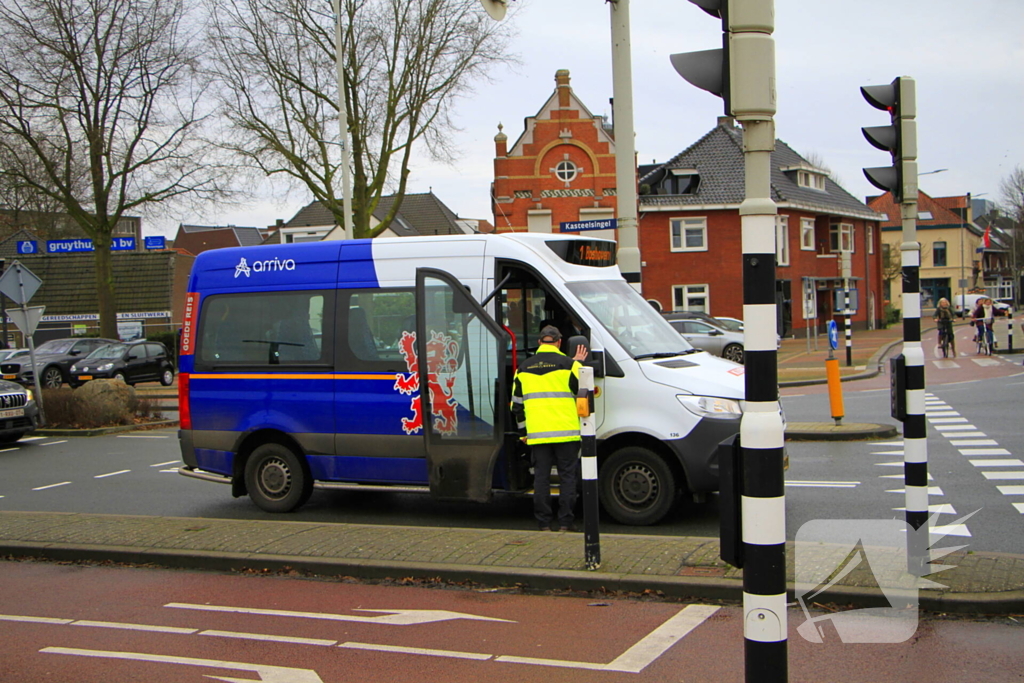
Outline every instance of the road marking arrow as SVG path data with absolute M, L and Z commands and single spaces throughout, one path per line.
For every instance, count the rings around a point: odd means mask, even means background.
M 168 603 L 164 607 L 206 611 L 290 617 L 387 625 L 412 625 L 459 619 L 512 623 L 517 623 L 511 620 L 487 617 L 444 610 L 403 610 L 357 609 L 353 611 L 381 613 L 381 616 L 364 616 L 268 609 L 179 603 Z

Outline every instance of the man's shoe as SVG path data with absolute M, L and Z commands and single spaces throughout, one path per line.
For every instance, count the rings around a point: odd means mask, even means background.
M 570 524 L 568 525 L 564 525 L 560 526 L 559 531 L 562 532 L 575 532 L 576 528 L 574 524 Z
M 542 532 L 544 532 L 551 531 L 551 527 L 547 525 L 540 525 L 538 530 Z

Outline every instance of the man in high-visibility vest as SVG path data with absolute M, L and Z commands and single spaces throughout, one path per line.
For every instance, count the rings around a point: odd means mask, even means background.
M 550 493 L 550 473 L 552 465 L 556 466 L 559 477 L 559 505 L 557 521 L 560 531 L 573 531 L 573 509 L 576 498 L 577 471 L 580 442 L 580 429 L 576 398 L 578 390 L 580 361 L 586 358 L 587 348 L 579 345 L 573 358 L 569 358 L 559 350 L 561 334 L 557 327 L 548 325 L 541 330 L 540 345 L 536 354 L 521 364 L 514 378 L 511 408 L 516 417 L 520 435 L 531 448 L 534 471 L 534 513 L 541 531 L 551 530 L 554 519 Z

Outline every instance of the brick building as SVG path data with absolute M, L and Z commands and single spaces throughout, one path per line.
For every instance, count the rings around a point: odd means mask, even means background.
M 556 71 L 554 92 L 535 115 L 525 119 L 524 131 L 509 149 L 502 125 L 495 137 L 494 181 L 492 185 L 492 205 L 496 231 L 560 232 L 559 223 L 614 218 L 616 208 L 614 139 L 603 116 L 594 116 L 571 90 L 569 70 Z M 590 237 L 616 239 L 614 229 L 587 232 Z

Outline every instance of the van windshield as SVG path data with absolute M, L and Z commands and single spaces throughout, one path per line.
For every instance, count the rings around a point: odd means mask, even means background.
M 665 321 L 663 317 L 626 282 L 615 280 L 566 283 L 567 287 L 633 357 L 665 357 L 692 353 L 693 347 Z

